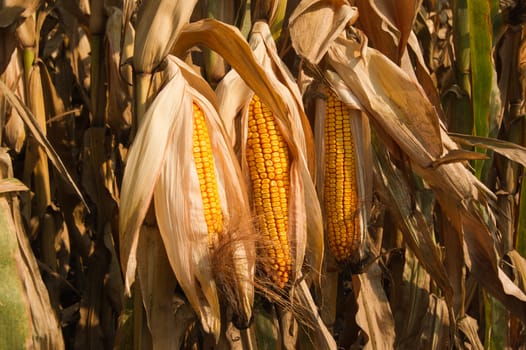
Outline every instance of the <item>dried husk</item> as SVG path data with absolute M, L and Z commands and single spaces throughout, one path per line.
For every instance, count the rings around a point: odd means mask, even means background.
M 350 5 L 347 0 L 340 1 L 341 4 L 337 4 L 337 1 L 309 0 L 301 1 L 290 16 L 289 21 L 289 28 L 293 47 L 298 54 L 303 57 L 309 62 L 316 64 L 320 62 L 335 39 L 348 25 L 352 25 L 358 19 L 358 9 Z
M 254 54 L 264 70 L 275 91 L 279 94 L 284 101 L 290 113 L 284 118 L 274 111 L 277 123 L 290 151 L 290 176 L 291 186 L 289 200 L 289 243 L 292 248 L 293 264 L 292 282 L 299 276 L 307 252 L 306 260 L 319 281 L 321 269 L 323 246 L 323 237 L 321 211 L 311 176 L 307 164 L 308 151 L 312 144 L 312 132 L 304 113 L 299 90 L 287 69 L 279 58 L 267 23 L 263 21 L 259 21 L 254 24 L 251 35 L 250 44 Z M 241 164 L 247 183 L 249 171 L 245 155 L 246 140 L 248 136 L 248 106 L 255 93 L 245 82 L 241 74 L 232 69 L 225 77 L 216 90 L 218 97 L 221 115 L 229 132 L 233 143 L 239 142 L 240 158 Z
M 356 191 L 358 207 L 357 206 L 355 216 L 358 219 L 359 225 L 358 229 L 360 246 L 358 252 L 353 252 L 350 258 L 350 262 L 358 264 L 365 258 L 368 252 L 367 237 L 368 218 L 372 202 L 372 154 L 370 129 L 368 117 L 361 111 L 361 107 L 347 87 L 337 75 L 329 72 L 325 72 L 325 80 L 335 92 L 340 100 L 349 108 L 349 113 L 347 117 L 351 120 L 351 131 L 353 138 L 353 147 L 355 154 L 355 176 L 357 186 Z M 323 203 L 324 199 L 324 182 L 325 176 L 335 176 L 326 173 L 324 152 L 325 144 L 324 138 L 325 122 L 326 98 L 317 98 L 315 102 L 315 128 L 317 156 L 317 187 L 319 200 Z M 321 88 L 317 95 L 324 95 L 325 91 Z
M 175 57 L 170 57 L 167 62 L 168 81 L 156 97 L 147 111 L 142 125 L 130 150 L 122 187 L 120 227 L 121 231 L 121 254 L 125 276 L 125 286 L 128 291 L 134 279 L 136 260 L 136 253 L 139 229 L 153 196 L 158 224 L 168 259 L 179 283 L 192 306 L 199 316 L 204 330 L 218 338 L 220 329 L 220 315 L 217 280 L 231 281 L 231 285 L 225 287 L 232 292 L 230 303 L 240 318 L 248 322 L 251 316 L 253 294 L 254 252 L 251 240 L 243 240 L 244 235 L 253 237 L 245 186 L 240 182 L 241 176 L 232 148 L 226 140 L 226 135 L 213 106 L 205 95 L 190 86 L 201 78 L 193 73 L 192 69 Z M 215 158 L 216 174 L 224 220 L 223 240 L 232 246 L 232 261 L 218 271 L 226 275 L 235 274 L 234 278 L 223 278 L 216 276 L 218 269 L 214 267 L 214 257 L 208 243 L 208 231 L 204 217 L 199 183 L 193 162 L 192 141 L 193 119 L 193 101 L 201 107 L 207 121 Z M 209 96 L 214 93 L 203 91 Z

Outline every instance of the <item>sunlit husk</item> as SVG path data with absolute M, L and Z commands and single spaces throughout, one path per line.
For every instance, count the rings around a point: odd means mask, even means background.
M 120 228 L 122 249 L 121 255 L 126 278 L 125 285 L 128 291 L 134 278 L 138 232 L 153 195 L 157 220 L 169 261 L 178 281 L 190 303 L 199 316 L 204 330 L 218 338 L 220 329 L 220 317 L 218 280 L 234 281 L 227 287 L 233 294 L 225 302 L 232 305 L 239 318 L 249 321 L 253 298 L 254 249 L 250 240 L 243 240 L 244 236 L 251 236 L 251 225 L 245 186 L 239 182 L 241 177 L 239 167 L 213 106 L 204 95 L 190 86 L 192 80 L 201 79 L 181 61 L 171 56 L 167 65 L 169 80 L 159 93 L 146 113 L 144 121 L 130 150 L 122 187 Z M 204 216 L 199 182 L 193 160 L 192 143 L 193 121 L 193 105 L 195 101 L 203 111 L 210 134 L 216 168 L 219 194 L 224 221 L 223 240 L 232 245 L 232 262 L 221 270 L 214 266 L 214 257 L 208 241 L 208 230 Z M 235 274 L 234 278 L 221 279 L 218 273 Z
M 274 89 L 286 103 L 289 112 L 285 119 L 275 114 L 277 124 L 289 148 L 290 154 L 290 179 L 291 187 L 289 201 L 288 239 L 293 251 L 291 255 L 293 259 L 293 275 L 292 280 L 298 276 L 302 268 L 306 251 L 308 264 L 318 274 L 321 270 L 321 265 L 323 246 L 323 239 L 321 211 L 307 163 L 308 154 L 313 155 L 313 144 L 311 130 L 304 112 L 298 87 L 293 81 L 290 74 L 277 55 L 275 47 L 268 26 L 265 22 L 256 22 L 253 27 L 250 40 L 250 44 L 256 58 L 264 69 Z M 248 107 L 254 93 L 244 82 L 242 78 L 234 69 L 227 74 L 217 90 L 221 116 L 224 120 L 233 142 L 240 151 L 241 165 L 247 181 L 249 172 L 245 152 L 248 131 Z
M 299 12 L 295 20 L 291 22 L 291 39 L 299 54 L 314 64 L 318 53 L 325 53 L 324 61 L 344 82 L 361 107 L 375 121 L 375 126 L 388 146 L 396 145 L 392 151 L 401 151 L 410 159 L 411 165 L 433 190 L 442 209 L 450 221 L 467 251 L 466 264 L 473 274 L 483 286 L 521 318 L 525 317 L 524 309 L 521 303 L 525 296 L 506 276 L 498 265 L 498 256 L 496 245 L 498 234 L 491 208 L 493 200 L 491 192 L 461 163 L 443 164 L 436 168 L 432 167 L 438 159 L 445 155 L 444 151 L 458 148 L 441 127 L 437 111 L 426 95 L 421 85 L 396 64 L 379 51 L 367 46 L 367 37 L 360 31 L 352 27 L 333 36 L 326 48 L 311 46 L 304 42 L 315 33 L 313 28 L 308 26 L 307 17 Z M 305 31 L 300 32 L 292 28 L 297 25 Z
M 371 142 L 369 122 L 367 116 L 361 111 L 359 103 L 355 99 L 353 95 L 337 75 L 327 72 L 325 76 L 328 82 L 339 98 L 349 109 L 348 117 L 351 122 L 351 130 L 355 155 L 355 175 L 358 207 L 357 205 L 355 216 L 360 227 L 356 228 L 359 236 L 359 248 L 351 254 L 349 261 L 358 263 L 365 258 L 367 251 L 366 236 L 367 238 L 367 220 L 370 210 L 372 202 L 372 163 Z M 334 174 L 327 174 L 327 169 L 325 167 L 325 153 L 324 149 L 325 145 L 325 122 L 326 98 L 317 98 L 315 112 L 315 127 L 317 158 L 317 188 L 320 201 L 324 202 L 324 186 L 325 176 L 334 176 Z M 323 95 L 326 92 L 322 89 L 319 93 Z M 328 216 L 324 214 L 324 220 Z
M 358 8 L 350 6 L 347 0 L 337 1 L 311 0 L 301 1 L 290 16 L 289 21 L 289 28 L 293 46 L 296 52 L 310 62 L 315 64 L 319 63 L 326 53 L 333 41 L 344 30 L 346 26 L 355 22 L 358 17 Z

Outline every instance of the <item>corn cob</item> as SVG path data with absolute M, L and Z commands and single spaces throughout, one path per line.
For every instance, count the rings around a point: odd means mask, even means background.
M 214 161 L 208 129 L 205 120 L 204 115 L 200 107 L 194 102 L 193 107 L 194 128 L 193 135 L 193 149 L 194 161 L 199 181 L 204 210 L 204 214 L 208 230 L 208 240 L 210 247 L 215 246 L 218 240 L 223 227 L 223 219 L 215 171 Z
M 325 126 L 324 130 L 325 146 L 325 167 L 323 204 L 326 216 L 328 244 L 331 252 L 337 261 L 342 262 L 347 261 L 360 245 L 359 222 L 356 212 L 358 206 L 357 199 L 356 163 L 353 136 L 351 132 L 351 122 L 348 107 L 329 89 L 325 115 Z
M 263 236 L 263 253 L 269 260 L 271 264 L 264 264 L 267 273 L 274 283 L 283 288 L 288 280 L 291 263 L 290 249 L 288 239 L 288 198 L 290 185 L 289 172 L 289 155 L 287 146 L 276 123 L 272 112 L 260 100 L 255 94 L 250 103 L 248 121 L 248 132 L 246 152 L 246 157 L 250 173 L 253 197 L 253 205 L 258 222 L 260 231 Z

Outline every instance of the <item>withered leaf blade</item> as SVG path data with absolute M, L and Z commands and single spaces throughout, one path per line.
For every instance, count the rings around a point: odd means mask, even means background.
M 8 27 L 13 24 L 22 17 L 26 17 L 31 15 L 36 9 L 40 5 L 41 0 L 8 0 L 0 2 L 0 28 Z
M 6 86 L 4 82 L 0 80 L 0 90 L 7 98 L 12 105 L 17 111 L 36 140 L 45 151 L 48 157 L 66 182 L 70 184 L 78 196 L 86 207 L 89 208 L 80 190 L 62 161 L 58 154 L 44 134 L 35 117 L 24 103 Z
M 301 1 L 289 18 L 289 26 L 293 47 L 298 54 L 306 59 L 310 62 L 316 64 L 320 62 L 334 40 L 345 28 L 348 24 L 352 24 L 358 17 L 358 11 L 356 7 L 351 7 L 347 1 L 342 1 L 338 5 L 336 1 L 310 0 L 305 1 Z
M 386 152 L 381 149 L 377 144 L 375 148 L 377 155 L 375 158 L 375 175 L 376 185 L 380 191 L 381 195 L 386 196 L 385 202 L 394 204 L 387 209 L 392 212 L 395 220 L 399 221 L 401 230 L 407 243 L 426 270 L 433 278 L 444 292 L 448 301 L 452 299 L 453 291 L 445 269 L 442 263 L 440 253 L 436 245 L 433 240 L 432 232 L 426 222 L 420 210 L 416 212 L 412 206 L 412 200 L 409 195 L 411 190 L 402 173 L 393 167 L 388 161 Z
M 490 159 L 487 155 L 472 151 L 465 150 L 459 149 L 454 149 L 449 151 L 443 156 L 438 159 L 432 163 L 432 167 L 437 167 L 443 164 L 473 160 L 481 160 Z
M 159 93 L 144 116 L 144 120 L 129 151 L 121 188 L 121 196 L 119 224 L 121 264 L 125 278 L 125 291 L 129 294 L 131 285 L 135 279 L 136 253 L 139 231 L 150 204 L 156 182 L 164 160 L 166 148 L 169 142 L 169 138 L 173 132 L 171 127 L 178 119 L 179 115 L 176 111 L 183 101 L 184 79 L 171 79 Z M 155 113 L 156 109 L 161 109 L 164 113 Z
M 410 158 L 421 166 L 428 166 L 437 158 L 441 156 L 443 151 L 438 115 L 420 86 L 413 80 L 399 67 L 377 50 L 363 46 L 364 37 L 359 41 L 355 38 L 346 38 L 343 34 L 331 45 L 327 57 L 327 61 L 344 81 L 365 108 L 370 116 L 392 137 Z
M 371 0 L 358 0 L 357 5 L 360 10 L 359 24 L 375 47 L 387 56 L 398 65 L 406 49 L 406 45 L 410 36 L 414 20 L 418 12 L 421 0 L 402 0 L 395 3 L 388 0 L 373 1 Z
M 358 311 L 356 317 L 356 322 L 366 334 L 369 342 L 365 345 L 365 349 L 393 349 L 395 338 L 394 321 L 390 306 L 382 285 L 382 272 L 377 263 L 373 263 L 366 272 L 353 277 L 353 288 L 355 291 L 358 307 Z
M 502 155 L 513 161 L 514 161 L 526 167 L 526 147 L 517 144 L 512 142 L 493 138 L 453 133 L 449 133 L 452 139 L 462 144 L 470 146 L 485 148 L 489 149 Z

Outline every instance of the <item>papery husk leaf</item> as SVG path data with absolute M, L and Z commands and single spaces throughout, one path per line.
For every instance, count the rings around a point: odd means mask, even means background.
M 192 306 L 199 316 L 205 332 L 214 334 L 217 342 L 219 337 L 220 327 L 220 312 L 217 286 L 213 274 L 211 257 L 208 238 L 208 229 L 204 215 L 204 211 L 198 177 L 193 160 L 193 117 L 193 99 L 185 86 L 183 91 L 177 92 L 183 95 L 183 99 L 174 112 L 184 117 L 178 119 L 177 123 L 172 125 L 170 138 L 166 148 L 165 157 L 154 192 L 155 209 L 157 220 L 169 261 L 180 285 Z M 219 188 L 221 198 L 221 194 L 225 189 Z M 202 110 L 205 115 L 208 111 Z M 218 178 L 218 187 L 220 182 Z
M 331 46 L 326 57 L 327 61 L 358 99 L 372 118 L 391 136 L 410 158 L 422 167 L 429 166 L 432 161 L 441 156 L 443 151 L 438 118 L 433 106 L 430 102 L 420 86 L 390 60 L 376 50 L 366 47 L 365 37 L 361 36 L 359 40 L 346 38 L 342 33 Z M 420 101 L 416 105 L 413 101 Z
M 176 112 L 182 103 L 185 86 L 184 80 L 180 78 L 180 72 L 172 69 L 166 73 L 171 79 L 160 91 L 145 114 L 144 119 L 129 150 L 121 188 L 121 198 L 119 222 L 121 263 L 124 276 L 126 294 L 130 292 L 130 288 L 135 278 L 136 254 L 139 230 L 150 204 L 157 178 L 165 158 L 165 153 L 172 133 L 172 129 L 181 116 Z
M 82 201 L 84 205 L 88 208 L 88 206 L 80 190 L 67 170 L 59 156 L 51 144 L 47 139 L 38 122 L 27 106 L 22 102 L 18 96 L 11 92 L 4 82 L 0 80 L 0 90 L 11 104 L 17 111 L 37 142 L 44 150 L 48 157 L 65 181 L 70 184 L 78 196 Z
M 291 165 L 290 169 L 291 183 L 289 202 L 289 242 L 291 247 L 295 247 L 293 253 L 295 266 L 293 276 L 297 276 L 302 267 L 306 247 L 309 240 L 308 261 L 319 280 L 322 260 L 323 242 L 323 234 L 321 222 L 321 211 L 315 195 L 314 185 L 306 165 L 306 154 L 307 144 L 312 144 L 311 130 L 303 110 L 301 99 L 297 99 L 300 89 L 292 87 L 293 83 L 286 67 L 281 66 L 277 75 L 274 70 L 277 65 L 283 65 L 276 53 L 276 49 L 273 43 L 267 23 L 260 21 L 254 24 L 250 42 L 256 60 L 264 70 L 274 93 L 286 104 L 289 113 L 284 119 L 274 110 L 276 121 L 284 138 L 288 145 L 291 156 Z M 236 70 L 232 70 L 218 86 L 217 91 L 221 114 L 235 142 L 240 141 L 241 163 L 248 184 L 248 166 L 244 157 L 246 143 L 248 123 L 248 106 L 255 93 L 248 86 L 244 79 Z M 287 76 L 286 85 L 282 83 L 283 76 Z M 240 126 L 241 132 L 236 132 L 236 125 Z M 236 116 L 240 116 L 240 122 L 236 121 Z M 304 127 L 308 128 L 306 133 Z
M 289 28 L 294 50 L 301 56 L 305 58 L 310 62 L 315 64 L 319 63 L 326 53 L 335 38 L 344 30 L 346 26 L 354 23 L 358 17 L 358 9 L 349 5 L 348 1 L 344 0 L 339 3 L 335 1 L 313 0 L 307 0 L 299 3 L 289 18 Z
M 389 303 L 382 286 L 382 272 L 377 263 L 373 263 L 364 273 L 353 276 L 353 288 L 358 306 L 358 311 L 356 315 L 356 321 L 358 325 L 366 334 L 368 341 L 365 345 L 364 349 L 393 349 L 395 338 L 394 322 L 393 317 Z
M 192 23 L 184 27 L 180 35 L 174 48 L 174 54 L 178 56 L 184 55 L 186 51 L 197 45 L 203 45 L 219 53 L 239 74 L 250 88 L 260 97 L 262 101 L 282 119 L 286 121 L 287 108 L 281 97 L 273 90 L 273 86 L 268 79 L 265 73 L 258 63 L 246 41 L 237 28 L 212 19 L 205 19 Z
M 277 48 L 271 34 L 268 24 L 262 21 L 254 23 L 251 33 L 250 44 L 253 48 L 264 44 L 266 51 L 266 58 L 270 61 L 266 64 L 267 70 L 271 70 L 279 80 L 279 82 L 287 87 L 295 104 L 296 108 L 289 106 L 290 109 L 293 109 L 293 113 L 298 115 L 302 125 L 303 133 L 299 132 L 296 137 L 301 142 L 300 147 L 305 150 L 305 155 L 312 177 L 315 178 L 315 150 L 313 133 L 307 116 L 306 115 L 304 109 L 302 95 L 294 77 L 278 55 Z
M 358 263 L 366 256 L 367 246 L 367 219 L 372 203 L 372 158 L 371 139 L 369 123 L 367 116 L 362 113 L 359 105 L 350 91 L 337 75 L 327 73 L 326 77 L 338 97 L 349 109 L 348 117 L 351 122 L 351 129 L 355 159 L 355 170 L 357 205 L 355 216 L 360 224 L 358 228 L 360 245 L 358 250 L 351 258 L 353 263 Z M 326 99 L 319 97 L 316 101 L 316 115 L 315 126 L 318 168 L 316 182 L 320 200 L 323 204 L 324 198 L 324 183 L 326 174 L 325 159 L 325 123 Z M 322 89 L 318 93 L 325 94 L 326 92 Z M 326 176 L 334 176 L 331 173 Z
M 152 73 L 160 64 L 168 54 L 176 41 L 182 27 L 189 21 L 197 0 L 150 0 L 142 3 L 139 9 L 138 14 L 133 60 L 133 65 L 136 73 Z
M 511 160 L 520 164 L 526 168 L 526 147 L 520 145 L 509 141 L 493 138 L 460 134 L 454 133 L 449 133 L 452 139 L 463 145 L 474 146 L 489 149 L 502 155 Z

